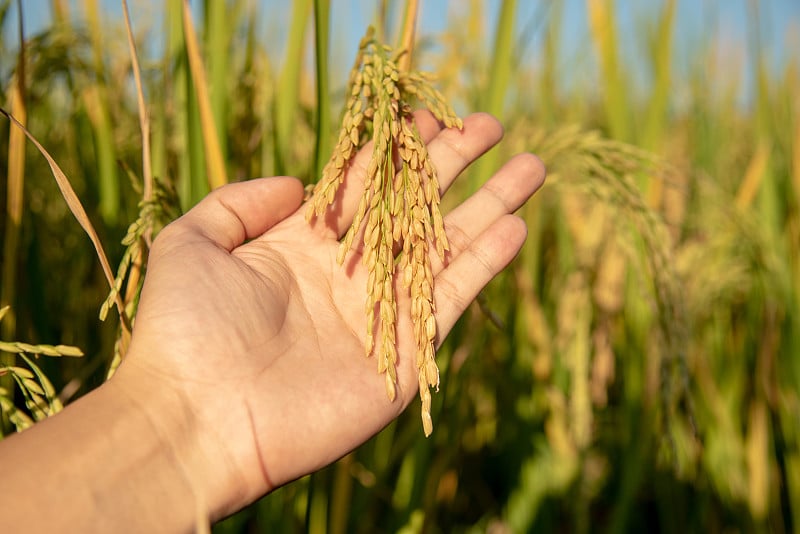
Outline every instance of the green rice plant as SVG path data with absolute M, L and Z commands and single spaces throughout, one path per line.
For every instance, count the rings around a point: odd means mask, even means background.
M 41 355 L 55 357 L 83 357 L 82 351 L 76 347 L 64 345 L 35 345 L 19 342 L 0 341 L 0 351 L 14 355 L 13 359 L 20 358 L 27 367 L 16 366 L 14 361 L 0 365 L 0 376 L 10 378 L 23 397 L 28 414 L 15 406 L 13 392 L 6 387 L 0 388 L 0 409 L 17 431 L 24 430 L 36 422 L 56 413 L 63 408 L 52 384 L 32 359 Z M 0 322 L 7 316 L 10 306 L 0 307 Z
M 110 265 L 99 237 L 86 212 L 65 174 L 47 151 L 17 119 L 1 108 L 0 112 L 27 136 L 45 158 L 50 167 L 51 171 L 68 206 L 75 218 L 91 240 L 109 285 L 114 286 Z M 114 300 L 122 320 L 123 328 L 129 330 L 130 326 L 125 313 L 123 304 L 117 295 Z
M 227 146 L 227 138 L 224 127 L 226 118 L 229 94 L 228 87 L 228 82 L 230 74 L 229 55 L 234 20 L 239 16 L 237 12 L 242 4 L 230 6 L 227 2 L 204 2 L 205 37 L 204 41 L 207 70 L 207 83 L 201 84 L 208 86 L 208 100 L 217 140 L 219 154 L 218 158 L 224 169 L 224 163 L 228 161 Z M 192 62 L 197 60 L 193 57 Z
M 181 0 L 170 0 L 167 4 L 164 28 L 166 43 L 162 64 L 163 89 L 158 93 L 162 95 L 164 106 L 155 119 L 162 142 L 152 144 L 158 151 L 160 146 L 167 148 L 162 166 L 163 172 L 172 174 L 181 200 L 181 208 L 185 211 L 201 199 L 209 190 L 208 182 L 205 178 L 205 165 L 200 137 L 200 130 L 197 126 L 197 112 L 191 77 L 189 73 L 183 26 L 183 4 Z M 171 170 L 165 166 L 169 157 L 169 152 L 173 153 L 176 160 L 175 168 Z M 174 107 L 171 114 L 167 107 L 170 102 Z
M 331 111 L 329 78 L 328 71 L 329 55 L 328 51 L 329 47 L 330 4 L 328 0 L 314 0 L 315 44 L 317 110 L 316 117 L 316 136 L 314 176 L 321 176 L 328 156 L 332 151 L 332 145 L 329 133 L 331 129 Z
M 661 172 L 656 159 L 645 151 L 572 126 L 553 132 L 530 128 L 525 121 L 518 123 L 525 133 L 512 130 L 508 135 L 536 151 L 549 164 L 549 182 L 561 200 L 565 228 L 558 230 L 558 251 L 565 251 L 558 270 L 549 273 L 552 294 L 558 296 L 551 320 L 542 314 L 537 288 L 530 285 L 524 263 L 519 264 L 518 282 L 523 294 L 523 309 L 515 338 L 528 338 L 540 355 L 534 359 L 533 372 L 548 385 L 548 404 L 553 413 L 565 413 L 563 418 L 548 419 L 551 430 L 546 447 L 527 459 L 521 486 L 509 503 L 506 519 L 515 531 L 531 528 L 542 499 L 550 492 L 559 492 L 580 480 L 593 490 L 575 503 L 578 510 L 589 506 L 589 501 L 602 479 L 592 474 L 603 465 L 602 457 L 593 457 L 590 452 L 605 438 L 594 425 L 595 412 L 608 403 L 608 390 L 613 383 L 616 354 L 610 343 L 623 313 L 627 322 L 631 322 L 620 296 L 624 294 L 618 274 L 608 275 L 633 263 L 638 274 L 637 287 L 652 287 L 652 301 L 657 308 L 655 330 L 648 334 L 659 338 L 659 346 L 645 344 L 640 355 L 628 354 L 623 370 L 636 369 L 636 358 L 641 366 L 655 370 L 656 381 L 649 386 L 651 372 L 627 375 L 625 380 L 636 380 L 627 394 L 636 403 L 643 394 L 639 390 L 654 386 L 660 388 L 659 403 L 643 408 L 660 422 L 661 449 L 670 459 L 665 463 L 684 473 L 694 461 L 682 446 L 686 439 L 681 429 L 689 428 L 689 443 L 697 439 L 691 432 L 693 418 L 687 380 L 687 320 L 678 276 L 673 266 L 673 253 L 665 226 L 636 187 L 634 175 Z M 556 452 L 565 470 L 537 471 Z M 631 245 L 630 232 L 636 235 L 646 253 Z M 607 210 L 614 208 L 616 220 L 612 225 L 608 220 Z M 630 424 L 641 425 L 638 414 L 634 413 Z M 534 203 L 529 206 L 530 211 L 543 209 Z M 616 251 L 610 256 L 602 254 L 605 249 Z M 620 518 L 629 513 L 620 507 Z M 617 503 L 623 507 L 629 496 Z M 546 332 L 531 335 L 536 329 Z
M 549 23 L 545 26 L 543 40 L 543 56 L 548 59 L 543 66 L 539 81 L 541 87 L 539 92 L 541 101 L 540 109 L 542 126 L 549 128 L 555 127 L 556 121 L 555 112 L 558 106 L 559 93 L 560 89 L 558 85 L 558 63 L 561 56 L 561 44 L 563 20 L 563 3 L 552 3 L 547 18 Z
M 22 219 L 25 166 L 25 136 L 19 129 L 9 133 L 8 149 L 6 217 L 4 223 L 3 259 L 2 278 L 0 282 L 0 306 L 4 306 L 4 314 L 8 315 L 0 330 L 3 338 L 13 337 L 16 333 L 16 321 L 13 313 L 9 314 L 10 306 L 15 303 L 17 282 L 18 252 Z M 26 88 L 26 59 L 22 19 L 20 18 L 19 28 L 20 34 L 20 46 L 17 59 L 16 79 L 12 81 L 10 89 L 10 104 L 13 113 L 17 114 L 24 125 L 27 120 L 27 112 L 25 100 Z M 11 379 L 0 377 L 0 386 L 8 390 L 11 385 Z M 11 358 L 4 354 L 0 358 L 0 362 L 6 365 L 13 363 Z M 5 431 L 5 415 L 0 426 L 0 431 Z M 5 16 L 0 16 L 0 21 L 4 20 Z

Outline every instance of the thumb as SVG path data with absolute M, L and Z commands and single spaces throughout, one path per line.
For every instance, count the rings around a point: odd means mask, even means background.
M 264 178 L 229 184 L 214 190 L 183 216 L 173 223 L 173 225 L 197 232 L 226 250 L 231 251 L 249 239 L 255 238 L 296 211 L 300 205 L 303 195 L 303 187 L 300 181 L 291 177 Z

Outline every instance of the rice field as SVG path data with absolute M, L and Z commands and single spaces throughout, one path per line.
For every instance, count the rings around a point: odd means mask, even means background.
M 706 3 L 703 32 L 688 30 L 679 12 L 689 0 L 643 3 L 590 0 L 561 3 L 475 0 L 445 3 L 421 0 L 420 17 L 440 15 L 435 26 L 418 23 L 412 65 L 436 74 L 435 85 L 460 114 L 488 110 L 504 122 L 506 137 L 442 199 L 442 211 L 474 190 L 512 154 L 536 152 L 548 167 L 547 185 L 522 210 L 530 235 L 518 259 L 479 296 L 436 355 L 442 385 L 429 401 L 435 429 L 427 439 L 419 423 L 419 403 L 363 446 L 334 464 L 278 490 L 212 528 L 216 532 L 800 532 L 800 53 L 796 37 L 769 35 L 766 1 L 746 3 L 745 38 L 729 49 L 720 4 Z M 131 3 L 129 26 L 120 2 L 94 0 L 23 3 L 26 18 L 35 4 L 50 14 L 33 32 L 19 20 L 18 2 L 0 1 L 0 106 L 29 130 L 32 140 L 7 118 L 0 119 L 0 265 L 0 389 L 3 435 L 28 426 L 102 383 L 124 357 L 151 236 L 219 184 L 285 173 L 315 184 L 334 149 L 347 97 L 345 89 L 359 37 L 373 24 L 376 38 L 393 45 L 401 41 L 405 2 L 350 3 L 302 0 L 287 3 L 246 1 Z M 577 25 L 569 6 L 578 5 L 585 24 Z

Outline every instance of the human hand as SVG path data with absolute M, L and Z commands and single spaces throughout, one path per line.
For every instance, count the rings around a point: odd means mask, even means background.
M 342 267 L 336 263 L 338 240 L 348 229 L 362 191 L 364 172 L 371 153 L 369 145 L 359 154 L 338 193 L 332 209 L 311 224 L 305 222 L 300 181 L 284 177 L 263 179 L 228 185 L 213 192 L 188 213 L 162 230 L 153 245 L 129 353 L 110 384 L 125 392 L 151 419 L 189 471 L 201 473 L 192 479 L 217 518 L 239 508 L 276 487 L 336 460 L 368 439 L 401 413 L 417 393 L 415 349 L 407 299 L 398 291 L 398 397 L 390 403 L 374 357 L 364 358 L 366 270 L 356 249 Z M 543 184 L 544 168 L 536 157 L 524 153 L 512 159 L 474 195 L 445 216 L 445 228 L 452 247 L 446 265 L 432 252 L 438 339 L 439 344 L 478 292 L 515 257 L 527 235 L 524 222 L 512 214 Z M 463 131 L 441 128 L 428 112 L 419 112 L 415 118 L 445 190 L 466 166 L 500 140 L 503 131 L 495 119 L 483 113 L 466 118 Z M 185 453 L 190 446 L 202 451 L 201 455 Z

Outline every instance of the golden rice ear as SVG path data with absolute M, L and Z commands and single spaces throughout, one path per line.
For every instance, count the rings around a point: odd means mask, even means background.
M 421 102 L 446 126 L 462 128 L 463 124 L 441 94 L 430 83 L 430 77 L 419 72 L 408 72 L 398 66 L 398 59 L 408 56 L 376 41 L 372 31 L 368 31 L 361 43 L 350 78 L 350 85 L 337 144 L 316 185 L 306 213 L 306 220 L 321 215 L 332 202 L 357 151 L 370 139 L 375 146 L 364 177 L 364 190 L 352 222 L 338 250 L 337 261 L 341 266 L 353 246 L 353 239 L 363 230 L 362 261 L 368 272 L 366 309 L 367 325 L 364 348 L 368 357 L 377 346 L 378 371 L 385 376 L 387 396 L 392 402 L 396 396 L 397 374 L 396 326 L 397 322 L 397 292 L 400 285 L 412 302 L 411 314 L 425 435 L 432 433 L 429 387 L 438 387 L 439 379 L 433 345 L 436 335 L 429 242 L 441 258 L 449 247 L 441 214 L 438 178 L 420 134 L 413 122 L 411 102 L 415 99 Z M 396 261 L 393 250 L 402 250 L 400 259 Z

